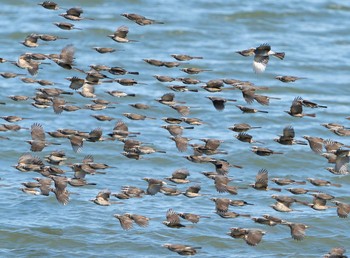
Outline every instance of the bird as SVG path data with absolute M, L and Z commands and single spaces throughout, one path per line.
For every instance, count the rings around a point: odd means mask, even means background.
M 180 216 L 172 209 L 168 209 L 168 211 L 166 213 L 166 220 L 161 223 L 167 226 L 167 227 L 174 228 L 180 228 L 187 227 L 183 224 L 181 224 L 180 220 Z
M 298 181 L 288 178 L 272 178 L 271 181 L 279 185 L 286 185 L 295 184 L 299 184 L 303 185 L 306 184 L 306 181 Z
M 240 105 L 236 105 L 236 107 L 240 109 L 243 113 L 255 113 L 259 112 L 264 113 L 268 113 L 268 111 L 260 110 L 252 108 L 251 108 L 244 106 Z
M 302 223 L 295 223 L 286 221 L 281 223 L 282 225 L 286 225 L 290 227 L 291 233 L 292 238 L 298 241 L 300 241 L 304 239 L 305 237 L 305 232 L 307 228 L 309 228 L 310 227 Z
M 75 52 L 75 47 L 72 45 L 74 44 L 69 44 L 63 48 L 58 56 L 59 57 L 50 57 L 50 59 L 63 68 L 69 70 L 73 69 L 74 56 Z M 80 71 L 79 69 L 78 71 Z
M 201 217 L 202 218 L 211 218 L 208 216 L 204 216 L 191 213 L 177 213 L 180 217 L 193 223 L 198 223 Z
M 54 181 L 55 188 L 51 189 L 52 193 L 53 191 L 55 195 L 58 202 L 63 205 L 67 205 L 69 201 L 70 194 L 68 190 L 66 189 L 68 180 L 66 177 L 52 176 L 49 177 Z
M 308 181 L 312 184 L 316 186 L 330 186 L 341 187 L 341 184 L 333 183 L 327 180 L 311 178 L 307 178 L 307 182 Z
M 127 38 L 127 34 L 129 33 L 129 28 L 127 26 L 123 25 L 119 27 L 118 27 L 113 34 L 107 36 L 109 37 L 115 41 L 119 43 L 126 43 L 131 42 L 135 42 L 137 41 L 133 40 Z
M 34 152 L 38 152 L 42 151 L 45 147 L 52 144 L 57 145 L 61 145 L 57 143 L 50 143 L 46 141 L 45 140 L 45 133 L 43 128 L 41 124 L 37 123 L 33 123 L 31 127 L 31 136 L 32 140 L 26 141 L 31 145 L 31 149 L 30 150 Z
M 233 137 L 237 138 L 237 139 L 242 142 L 253 143 L 264 143 L 259 141 L 253 140 L 253 136 L 245 132 L 241 132 Z
M 184 129 L 194 129 L 194 127 L 193 126 L 185 127 L 179 125 L 173 124 L 169 124 L 171 125 L 166 125 L 160 126 L 163 128 L 167 130 L 168 130 L 168 131 L 171 135 L 175 137 L 183 135 L 182 134 Z
M 313 137 L 305 135 L 305 136 L 302 137 L 307 140 L 312 151 L 318 154 L 322 153 L 324 141 L 325 140 L 319 137 Z
M 198 197 L 203 195 L 205 195 L 198 192 L 201 190 L 201 186 L 199 185 L 194 185 L 189 187 L 188 187 L 183 194 L 184 195 L 189 198 L 193 198 Z
M 258 47 L 254 49 L 254 54 L 253 69 L 255 73 L 261 73 L 265 71 L 267 65 L 269 60 L 269 56 L 272 55 L 282 60 L 284 59 L 285 55 L 285 53 L 283 52 L 275 52 L 271 50 L 271 46 L 268 44 L 263 44 Z
M 258 126 L 250 126 L 249 124 L 243 123 L 239 123 L 241 124 L 235 124 L 232 126 L 227 129 L 229 129 L 235 132 L 245 132 L 251 129 L 257 129 L 262 127 Z
M 247 244 L 251 246 L 255 246 L 259 244 L 261 242 L 262 238 L 266 233 L 266 232 L 259 229 L 250 229 L 237 227 L 235 228 L 230 228 L 230 232 L 226 233 L 230 236 L 234 238 L 240 238 L 244 239 Z
M 270 149 L 256 146 L 252 146 L 251 151 L 260 156 L 269 156 L 273 154 L 283 154 L 283 152 L 277 152 Z
M 110 201 L 111 191 L 110 191 L 107 189 L 100 191 L 96 196 L 95 198 L 90 200 L 92 202 L 98 205 L 103 206 L 110 206 L 112 204 L 120 204 L 120 202 L 114 202 Z
M 56 23 L 52 23 L 61 29 L 64 30 L 74 30 L 72 29 L 83 30 L 80 28 L 75 27 L 75 25 L 67 22 L 54 22 Z
M 344 255 L 346 251 L 346 249 L 342 247 L 335 247 L 331 249 L 328 253 L 323 256 L 323 258 L 348 258 L 346 257 L 348 256 Z
M 300 118 L 306 116 L 312 117 L 316 117 L 316 114 L 314 113 L 303 113 L 303 109 L 302 106 L 303 106 L 302 102 L 302 98 L 299 96 L 297 97 L 295 97 L 293 101 L 289 111 L 283 111 L 289 114 L 291 116 Z
M 163 244 L 162 246 L 170 250 L 171 251 L 175 252 L 181 255 L 193 255 L 197 254 L 197 249 L 201 249 L 201 247 L 196 246 L 192 246 L 180 244 L 170 244 L 166 243 L 168 244 Z
M 149 220 L 151 219 L 147 217 L 142 215 L 127 213 L 123 214 L 128 217 L 134 221 L 138 226 L 143 227 L 147 227 L 149 224 Z
M 305 77 L 289 76 L 276 76 L 275 79 L 280 80 L 280 81 L 285 83 L 294 82 L 297 80 L 302 79 L 306 79 Z
M 341 218 L 347 218 L 350 212 L 350 204 L 338 201 L 334 200 L 336 201 L 332 201 L 337 207 L 337 215 Z
M 51 188 L 52 180 L 51 178 L 34 178 L 39 184 L 40 194 L 45 196 L 49 196 L 50 192 L 51 192 Z
M 154 195 L 159 192 L 162 186 L 167 184 L 167 183 L 161 180 L 152 178 L 143 178 L 148 184 L 148 186 L 146 192 L 149 195 Z
M 254 52 L 256 48 L 248 48 L 250 49 L 246 49 L 239 51 L 237 51 L 235 52 L 241 55 L 247 57 L 245 56 L 250 56 L 254 55 Z
M 199 56 L 193 56 L 185 54 L 171 54 L 172 57 L 179 61 L 189 61 L 195 59 L 203 59 L 203 57 Z
M 295 132 L 293 127 L 289 125 L 289 126 L 284 127 L 283 132 L 283 134 L 277 138 L 276 138 L 273 140 L 283 145 L 295 145 L 293 144 L 307 145 L 307 143 L 303 141 L 299 141 L 294 139 L 295 136 Z
M 113 218 L 114 217 L 119 220 L 121 226 L 123 230 L 129 230 L 133 228 L 133 219 L 129 218 L 131 217 L 125 214 L 121 215 L 122 214 L 113 214 Z
M 188 143 L 191 139 L 187 137 L 177 136 L 171 136 L 170 139 L 174 141 L 176 145 L 176 148 L 181 152 L 183 152 L 187 150 Z
M 183 184 L 188 183 L 191 181 L 188 179 L 187 178 L 190 174 L 188 170 L 189 169 L 183 168 L 175 170 L 172 174 L 171 177 L 164 178 L 174 183 L 179 184 Z
M 301 102 L 303 106 L 311 108 L 326 108 L 328 107 L 324 105 L 320 105 L 314 102 L 308 100 L 302 99 Z
M 208 96 L 210 97 L 206 97 L 211 100 L 213 105 L 216 110 L 221 111 L 225 109 L 225 103 L 228 101 L 235 102 L 238 100 L 232 99 L 227 99 L 220 97 Z
M 43 8 L 51 10 L 56 10 L 60 9 L 59 5 L 56 3 L 52 1 L 45 1 L 41 3 L 38 3 L 39 6 L 40 4 Z
M 151 19 L 147 18 L 144 16 L 138 14 L 132 13 L 124 13 L 120 15 L 123 16 L 132 21 L 142 26 L 154 24 L 164 24 L 164 22 L 158 21 Z
M 209 69 L 204 69 L 193 67 L 190 67 L 181 69 L 180 70 L 188 74 L 196 74 L 206 71 L 213 71 Z M 179 61 L 181 61 L 180 59 Z
M 75 21 L 86 20 L 95 20 L 91 18 L 82 17 L 81 14 L 83 13 L 83 9 L 79 7 L 74 7 L 67 10 L 66 9 L 66 13 L 59 14 L 59 16 L 61 16 L 67 19 Z

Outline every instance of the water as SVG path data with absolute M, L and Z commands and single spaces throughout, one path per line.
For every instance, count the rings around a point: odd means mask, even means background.
M 65 20 L 58 15 L 62 11 L 50 11 L 27 1 L 4 1 L 2 5 L 1 57 L 12 61 L 25 52 L 46 53 L 59 53 L 64 46 L 72 43 L 76 48 L 76 67 L 87 70 L 90 63 L 124 67 L 127 71 L 138 71 L 140 75 L 110 76 L 114 78 L 133 78 L 141 83 L 131 88 L 112 83 L 96 86 L 96 96 L 116 102 L 115 108 L 101 111 L 82 110 L 56 115 L 51 108 L 37 109 L 30 105 L 31 101 L 15 102 L 6 97 L 12 95 L 33 96 L 39 84 L 25 84 L 18 78 L 1 80 L 2 116 L 15 115 L 30 118 L 17 123 L 28 128 L 35 122 L 41 123 L 46 132 L 68 127 L 87 132 L 101 126 L 104 136 L 110 133 L 118 119 L 125 121 L 131 130 L 141 132 L 137 139 L 167 153 L 146 155 L 140 160 L 128 159 L 121 154 L 123 146 L 119 141 L 85 142 L 82 153 L 73 153 L 68 139 L 54 139 L 47 135 L 47 139 L 60 143 L 60 146 L 50 146 L 35 155 L 42 157 L 57 149 L 64 150 L 69 158 L 68 163 L 79 162 L 87 155 L 93 155 L 96 161 L 112 166 L 105 175 L 87 176 L 88 181 L 98 185 L 79 188 L 67 187 L 71 193 L 71 202 L 66 206 L 59 205 L 52 193 L 50 197 L 27 195 L 20 191 L 21 182 L 27 182 L 40 175 L 34 172 L 22 173 L 12 167 L 21 155 L 29 151 L 30 132 L 26 130 L 1 132 L 1 136 L 10 137 L 9 141 L 1 139 L 2 159 L 0 201 L 2 208 L 0 250 L 2 257 L 175 257 L 179 256 L 160 246 L 166 243 L 179 243 L 202 247 L 197 257 L 320 257 L 334 246 L 349 247 L 348 219 L 338 219 L 334 208 L 321 212 L 296 204 L 292 205 L 297 211 L 285 214 L 278 213 L 271 208 L 273 191 L 263 192 L 252 189 L 240 189 L 237 196 L 217 193 L 211 181 L 199 172 L 213 170 L 213 165 L 191 163 L 182 157 L 193 153 L 191 149 L 181 154 L 170 139 L 167 131 L 161 128 L 163 116 L 181 117 L 176 111 L 153 100 L 170 91 L 166 86 L 173 83 L 159 83 L 152 75 L 196 78 L 204 82 L 214 79 L 232 78 L 251 81 L 259 86 L 269 86 L 270 90 L 261 94 L 281 98 L 264 107 L 254 102 L 252 107 L 267 110 L 269 114 L 243 114 L 230 102 L 223 112 L 216 111 L 207 96 L 219 96 L 238 99 L 237 104 L 246 105 L 239 91 L 226 90 L 215 94 L 207 92 L 197 86 L 199 92 L 175 93 L 177 100 L 185 102 L 191 109 L 189 117 L 201 118 L 206 123 L 184 132 L 184 136 L 193 138 L 192 143 L 200 143 L 199 138 L 219 138 L 225 142 L 219 147 L 230 154 L 214 156 L 245 167 L 230 170 L 230 176 L 240 180 L 231 184 L 243 187 L 254 182 L 256 173 L 262 168 L 267 168 L 270 177 L 289 177 L 300 181 L 309 177 L 322 178 L 344 185 L 340 187 L 316 187 L 308 183 L 304 188 L 320 190 L 336 196 L 338 200 L 350 203 L 348 191 L 350 176 L 334 176 L 324 169 L 329 165 L 324 158 L 313 153 L 308 146 L 283 146 L 272 141 L 289 124 L 295 128 L 297 140 L 306 135 L 332 139 L 349 144 L 348 138 L 337 136 L 319 124 L 331 122 L 349 124 L 345 117 L 350 115 L 348 91 L 349 81 L 349 51 L 350 39 L 348 35 L 350 6 L 342 1 L 282 1 L 174 1 L 162 1 L 59 1 L 61 7 L 82 6 L 85 16 L 93 19 L 73 23 L 84 30 L 62 31 L 51 23 Z M 183 196 L 169 197 L 160 194 L 131 199 L 106 207 L 98 206 L 90 202 L 100 190 L 107 189 L 117 193 L 124 184 L 147 188 L 142 177 L 164 178 L 181 167 L 187 167 L 192 182 L 200 182 L 204 196 L 192 199 Z M 304 223 L 310 226 L 303 241 L 298 242 L 291 238 L 289 228 L 280 225 L 272 227 L 256 224 L 248 218 L 223 219 L 216 215 L 214 204 L 209 197 L 222 197 L 247 200 L 255 205 L 240 208 L 230 207 L 232 211 L 251 214 L 254 218 L 266 213 L 294 222 Z M 284 61 L 271 57 L 265 73 L 258 75 L 252 73 L 252 58 L 239 56 L 235 51 L 257 46 L 266 42 L 271 44 L 273 50 L 286 52 Z M 248 132 L 264 146 L 285 154 L 259 158 L 250 151 L 251 145 L 237 141 L 228 127 L 240 122 L 246 122 L 263 129 Z M 169 207 L 178 212 L 191 212 L 212 217 L 203 219 L 191 228 L 171 229 L 161 224 Z M 36 78 L 50 80 L 56 83 L 55 87 L 67 90 L 69 84 L 65 77 L 82 76 L 80 72 L 64 70 L 51 61 L 51 65 L 42 65 Z M 283 110 L 288 110 L 296 95 L 329 107 L 312 110 L 318 117 L 300 119 L 288 116 Z M 230 227 L 260 228 L 267 232 L 259 246 L 251 247 L 239 239 L 233 239 L 226 235 Z M 131 231 L 123 231 L 113 214 L 127 212 L 145 215 L 151 218 L 149 228 L 134 227 Z M 178 53 L 204 57 L 202 60 L 185 61 L 179 68 L 154 67 L 141 60 L 151 58 L 166 61 L 175 61 L 170 55 Z M 31 33 L 46 33 L 70 38 L 51 42 L 42 42 L 38 48 L 30 49 L 18 43 Z M 122 17 L 121 13 L 137 13 L 166 23 L 162 25 L 140 26 Z M 121 25 L 130 27 L 128 37 L 139 42 L 119 44 L 106 37 Z M 293 75 L 308 78 L 286 85 L 273 78 L 278 75 Z M 192 66 L 213 70 L 190 77 L 178 69 Z M 134 121 L 123 117 L 124 111 L 155 117 L 156 120 Z M 119 90 L 137 94 L 135 98 L 115 98 L 106 94 L 106 90 Z M 92 101 L 76 94 L 63 97 L 80 107 Z M 96 46 L 113 47 L 121 51 L 102 55 L 90 49 Z M 0 71 L 5 72 L 26 72 L 8 63 L 2 63 Z M 149 110 L 135 110 L 127 104 L 139 102 L 152 106 Z M 89 115 L 102 114 L 116 118 L 110 122 L 100 122 Z M 62 166 L 69 178 L 74 174 L 68 166 Z M 311 202 L 312 198 L 308 194 L 297 198 Z M 179 185 L 178 189 L 185 190 L 188 185 Z M 289 195 L 284 189 L 280 194 Z

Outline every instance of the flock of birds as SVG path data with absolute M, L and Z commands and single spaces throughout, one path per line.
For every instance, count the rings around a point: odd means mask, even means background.
M 70 144 L 75 153 L 82 152 L 84 142 L 116 141 L 123 145 L 123 155 L 130 159 L 140 160 L 145 155 L 164 152 L 137 140 L 137 136 L 141 134 L 142 125 L 134 131 L 130 131 L 125 121 L 118 120 L 111 132 L 105 134 L 100 127 L 84 132 L 69 128 L 46 132 L 41 123 L 33 123 L 30 129 L 32 139 L 28 141 L 31 151 L 20 156 L 15 167 L 20 172 L 36 172 L 41 175 L 31 182 L 24 182 L 21 190 L 27 194 L 49 196 L 53 192 L 60 204 L 67 205 L 70 199 L 70 187 L 82 187 L 96 184 L 87 182 L 87 177 L 96 174 L 107 174 L 102 170 L 111 169 L 110 165 L 96 162 L 93 156 L 88 155 L 80 162 L 70 163 L 65 154 L 65 144 Z M 95 86 L 110 83 L 117 83 L 123 86 L 132 86 L 143 83 L 134 79 L 122 78 L 112 78 L 113 75 L 138 75 L 138 72 L 128 71 L 121 67 L 109 67 L 105 65 L 90 65 L 89 71 L 75 66 L 75 47 L 69 43 L 57 54 L 49 54 L 25 52 L 19 56 L 17 62 L 0 58 L 1 63 L 10 63 L 28 72 L 26 73 L 0 72 L 1 77 L 8 79 L 20 76 L 23 83 L 37 83 L 44 87 L 36 89 L 35 96 L 13 95 L 8 97 L 13 101 L 22 102 L 32 99 L 31 105 L 38 109 L 53 108 L 54 114 L 62 114 L 59 118 L 63 119 L 64 112 L 78 112 L 82 109 L 96 111 L 112 108 L 115 103 L 99 97 L 108 94 L 116 98 L 131 98 L 136 95 L 117 90 L 95 93 Z M 211 138 L 192 139 L 183 136 L 183 132 L 206 123 L 200 119 L 189 116 L 191 108 L 175 98 L 175 93 L 165 93 L 156 102 L 177 111 L 180 117 L 168 117 L 162 118 L 166 124 L 161 127 L 168 131 L 179 153 L 186 152 L 189 147 L 193 148 L 193 154 L 184 157 L 191 162 L 213 164 L 215 171 L 201 173 L 212 181 L 217 192 L 221 194 L 237 195 L 239 191 L 251 188 L 261 191 L 288 191 L 294 195 L 313 196 L 312 202 L 305 201 L 289 195 L 275 194 L 271 196 L 276 202 L 270 207 L 281 213 L 295 211 L 292 205 L 297 204 L 306 206 L 316 210 L 325 210 L 329 208 L 336 208 L 336 214 L 341 218 L 347 218 L 350 211 L 350 204 L 342 202 L 335 197 L 320 190 L 310 190 L 300 187 L 283 188 L 271 187 L 270 181 L 279 186 L 312 184 L 319 187 L 328 186 L 342 187 L 341 185 L 317 178 L 309 178 L 305 181 L 297 181 L 290 178 L 269 178 L 267 169 L 262 168 L 257 174 L 254 183 L 246 186 L 236 186 L 231 183 L 233 179 L 229 174 L 231 168 L 241 169 L 243 166 L 232 164 L 221 158 L 215 158 L 216 154 L 229 155 L 227 151 L 219 149 L 223 140 Z M 141 198 L 145 195 L 163 194 L 169 196 L 185 195 L 188 199 L 202 196 L 200 183 L 192 185 L 183 191 L 171 186 L 192 183 L 188 169 L 181 168 L 164 178 L 142 178 L 149 184 L 145 190 L 137 186 L 123 186 L 120 192 L 114 194 L 109 190 L 100 191 L 91 201 L 98 205 L 107 206 L 118 202 L 117 199 Z M 259 87 L 250 82 L 231 79 L 213 79 L 198 87 L 202 82 L 192 77 L 182 77 L 176 78 L 163 75 L 154 75 L 155 79 L 161 83 L 179 82 L 183 84 L 167 86 L 171 90 L 177 92 L 197 92 L 203 90 L 214 93 L 229 89 L 240 91 L 247 104 L 258 103 L 266 107 L 273 98 L 259 93 L 269 87 Z M 326 169 L 331 173 L 342 176 L 349 174 L 348 166 L 350 153 L 349 146 L 337 141 L 311 136 L 303 136 L 306 141 L 296 139 L 293 126 L 289 125 L 282 129 L 282 134 L 273 141 L 283 145 L 308 145 L 313 152 L 326 158 L 332 166 Z M 255 205 L 243 200 L 221 197 L 210 197 L 217 215 L 223 218 L 245 217 L 257 223 L 269 226 L 284 225 L 289 227 L 292 238 L 299 241 L 304 239 L 308 226 L 299 222 L 292 222 L 266 214 L 259 217 L 253 217 L 249 214 L 240 214 L 230 210 L 230 207 Z M 256 73 L 263 73 L 267 66 L 271 55 L 283 61 L 285 53 L 272 51 L 270 45 L 263 44 L 255 48 L 237 51 L 242 56 L 254 56 L 253 69 Z M 247 131 L 262 128 L 243 123 L 234 125 L 228 129 L 237 133 L 234 138 L 250 144 L 257 143 L 250 150 L 258 156 L 282 155 L 284 153 L 260 146 L 265 143 L 254 140 Z M 38 72 L 45 72 L 44 66 L 49 64 L 58 65 L 57 69 L 63 74 L 65 70 L 77 71 L 77 76 L 65 78 L 69 81 L 69 86 L 56 88 L 53 81 L 35 79 Z M 164 225 L 171 228 L 181 228 L 192 227 L 182 222 L 199 223 L 201 219 L 210 217 L 192 213 L 176 212 L 170 207 L 165 215 Z M 232 227 L 227 234 L 231 237 L 243 239 L 249 246 L 257 246 L 269 230 L 250 228 Z M 316 109 L 328 107 L 297 96 L 286 113 L 296 118 L 315 117 L 316 113 L 304 113 L 304 108 Z M 83 17 L 83 9 L 74 7 L 59 15 L 70 21 L 54 23 L 60 30 L 81 30 L 71 22 L 94 19 Z M 113 214 L 124 230 L 131 230 L 135 224 L 141 227 L 149 226 L 150 218 L 137 214 Z M 202 57 L 183 54 L 173 54 L 174 61 L 164 61 L 153 59 L 143 59 L 144 62 L 157 67 L 164 66 L 172 68 Z M 66 38 L 53 35 L 33 33 L 27 36 L 22 43 L 26 47 L 34 49 L 40 45 L 42 41 L 49 42 Z M 163 244 L 164 247 L 181 255 L 195 255 L 201 247 L 183 244 Z M 26 118 L 9 115 L 0 117 L 8 122 L 0 126 L 1 132 L 25 129 L 16 123 Z M 122 25 L 109 37 L 117 43 L 129 43 L 137 40 L 128 38 L 129 27 Z M 125 13 L 121 15 L 141 26 L 164 23 L 137 14 Z M 339 136 L 350 136 L 350 129 L 340 124 L 326 123 L 322 125 Z M 208 96 L 217 112 L 225 109 L 226 102 L 236 102 L 236 99 Z M 65 99 L 64 95 L 79 95 L 93 101 L 85 106 L 74 105 Z M 133 120 L 160 119 L 134 113 L 122 113 L 125 118 Z M 346 257 L 344 248 L 336 247 L 323 257 Z M 181 68 L 185 74 L 194 75 L 211 70 L 194 67 Z M 31 152 L 40 152 L 52 144 L 61 150 L 51 151 L 44 159 Z M 240 105 L 235 106 L 244 113 L 269 113 L 267 111 Z M 46 1 L 38 4 L 49 10 L 54 11 L 62 9 L 54 2 Z M 282 83 L 289 83 L 305 78 L 293 76 L 276 76 Z M 114 117 L 94 113 L 90 115 L 99 121 L 113 121 Z M 92 48 L 105 56 L 117 49 L 106 47 Z M 147 110 L 151 106 L 143 103 L 129 103 L 136 110 Z M 69 166 L 74 173 L 65 172 L 60 166 Z M 199 139 L 203 144 L 190 142 Z M 3 142 L 10 139 L 1 135 Z M 48 141 L 46 134 L 50 135 L 53 139 Z M 328 205 L 331 201 L 335 206 Z M 79 96 L 74 101 L 79 102 Z

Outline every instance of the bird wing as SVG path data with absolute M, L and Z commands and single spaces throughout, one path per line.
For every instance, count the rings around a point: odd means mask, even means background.
M 45 133 L 43 128 L 41 124 L 37 123 L 34 123 L 31 127 L 31 136 L 34 141 L 45 141 Z

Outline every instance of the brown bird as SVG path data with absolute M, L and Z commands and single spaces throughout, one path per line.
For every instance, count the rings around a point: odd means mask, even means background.
M 316 103 L 308 100 L 302 99 L 301 101 L 303 106 L 313 108 L 327 108 L 327 106 L 323 105 L 319 105 Z
M 314 196 L 312 203 L 308 204 L 308 206 L 315 210 L 320 210 L 318 211 L 326 210 L 332 206 L 330 206 L 325 205 L 327 204 L 327 200 L 324 199 L 316 196 Z
M 62 49 L 61 52 L 58 57 L 50 58 L 50 59 L 63 68 L 69 70 L 73 69 L 73 65 L 74 59 L 75 49 L 73 45 L 74 44 L 69 44 Z
M 337 208 L 337 215 L 341 218 L 347 218 L 350 212 L 350 204 L 345 203 L 338 201 L 331 201 L 336 204 Z
M 133 225 L 133 220 L 126 214 L 121 215 L 119 214 L 114 214 L 113 216 L 117 219 L 118 219 L 123 230 L 128 230 L 132 229 Z
M 198 192 L 201 190 L 201 186 L 199 185 L 194 185 L 189 187 L 188 187 L 183 194 L 184 195 L 189 198 L 193 198 L 198 197 L 203 195 L 205 195 Z
M 138 132 L 130 132 L 127 125 L 122 121 L 120 119 L 115 125 L 112 133 L 108 134 L 110 136 L 114 139 L 122 140 L 129 136 L 130 135 L 141 134 Z
M 344 255 L 346 251 L 346 249 L 342 247 L 335 247 L 331 249 L 330 252 L 329 252 L 322 257 L 325 258 L 348 258 L 346 257 L 348 256 Z
M 349 159 L 350 153 L 350 151 L 349 150 L 337 149 L 334 154 L 336 158 L 335 159 L 335 167 L 333 168 L 331 167 L 327 168 L 327 170 L 334 174 L 339 175 L 346 175 L 350 173 L 348 168 L 350 157 Z
M 19 158 L 17 163 L 14 167 L 18 170 L 22 172 L 27 172 L 31 171 L 40 172 L 42 171 L 44 167 L 44 163 L 43 162 L 39 157 L 31 155 L 30 153 L 26 153 L 22 155 Z
M 323 148 L 324 139 L 323 139 L 319 137 L 303 136 L 303 138 L 307 140 L 312 151 L 313 151 L 318 154 L 320 154 L 322 152 Z
M 45 141 L 45 133 L 43 128 L 41 124 L 35 123 L 31 125 L 31 134 L 32 140 L 27 141 L 31 146 L 31 151 L 35 152 L 39 152 L 43 150 L 46 146 L 53 144 L 56 145 L 61 145 L 57 143 L 50 143 Z
M 190 111 L 190 107 L 189 106 L 179 105 L 170 105 L 171 109 L 172 108 L 182 115 L 185 116 L 189 115 Z
M 227 129 L 229 129 L 235 132 L 245 132 L 251 129 L 257 129 L 262 127 L 256 126 L 249 126 L 251 125 L 244 123 L 240 123 L 242 124 L 235 124 L 232 126 Z
M 82 12 L 83 14 L 83 9 L 79 7 L 74 7 L 67 10 L 66 9 L 66 13 L 59 14 L 59 16 L 61 16 L 67 19 L 75 21 L 86 20 L 95 20 L 91 18 L 86 18 L 81 16 Z
M 209 199 L 215 202 L 215 208 L 217 213 L 226 213 L 228 210 L 231 200 L 226 198 L 211 198 Z
M 118 204 L 121 202 L 114 202 L 110 201 L 111 192 L 109 190 L 105 189 L 105 190 L 100 191 L 96 196 L 95 198 L 90 200 L 91 201 L 96 204 L 102 206 L 110 206 L 112 204 Z
M 159 75 L 155 75 L 152 77 L 155 77 L 158 81 L 163 82 L 171 82 L 175 80 L 175 78 L 169 76 Z
M 307 145 L 307 143 L 303 141 L 299 141 L 294 139 L 295 135 L 295 132 L 293 127 L 291 126 L 285 126 L 283 130 L 283 134 L 277 138 L 276 138 L 273 140 L 283 145 L 295 145 L 293 144 Z
M 172 57 L 179 61 L 188 61 L 194 59 L 203 59 L 203 57 L 197 56 L 192 56 L 184 54 L 171 54 Z
M 142 26 L 146 25 L 157 24 L 164 24 L 164 22 L 162 22 L 147 18 L 141 15 L 133 13 L 124 13 L 120 15 L 123 16 L 132 21 Z
M 309 114 L 303 113 L 303 110 L 302 105 L 303 107 L 302 101 L 303 99 L 299 96 L 295 98 L 294 99 L 291 106 L 289 111 L 284 111 L 287 113 L 291 116 L 298 117 L 300 118 L 306 116 L 312 117 L 316 117 L 316 114 L 312 113 L 313 114 Z
M 70 30 L 74 29 L 81 30 L 83 29 L 75 27 L 75 25 L 67 22 L 54 22 L 56 23 L 52 23 L 61 29 L 64 30 Z
M 245 56 L 249 56 L 254 55 L 255 48 L 251 48 L 247 49 L 244 50 L 238 51 L 235 52 L 241 55 L 247 57 Z
M 238 189 L 237 187 L 228 185 L 228 183 L 232 181 L 233 179 L 226 177 L 228 176 L 220 175 L 216 175 L 213 177 L 214 181 L 214 185 L 216 189 L 219 193 L 227 192 L 236 196 Z
M 280 80 L 280 81 L 285 83 L 294 82 L 297 80 L 302 79 L 307 79 L 304 77 L 288 76 L 276 76 L 275 79 Z
M 149 183 L 146 191 L 146 194 L 150 195 L 154 195 L 159 192 L 161 188 L 164 184 L 166 185 L 167 183 L 161 180 L 156 179 L 152 178 L 144 178 L 142 179 Z
M 307 225 L 300 223 L 284 222 L 280 224 L 287 225 L 290 227 L 291 233 L 292 238 L 298 241 L 303 240 L 305 237 L 305 230 L 310 227 L 307 226 Z
M 253 136 L 249 134 L 244 132 L 241 132 L 233 137 L 237 138 L 237 139 L 242 142 L 253 143 L 264 143 L 259 141 L 253 140 Z
M 263 235 L 267 234 L 266 233 L 266 232 L 259 229 L 250 229 L 235 227 L 237 228 L 230 228 L 230 232 L 226 233 L 230 236 L 234 238 L 240 238 L 244 239 L 247 244 L 251 246 L 255 246 L 261 242 Z
M 175 142 L 177 149 L 181 152 L 183 152 L 187 150 L 188 143 L 191 139 L 186 137 L 176 136 L 171 136 L 170 139 L 171 139 Z
M 54 181 L 55 188 L 50 190 L 55 193 L 56 198 L 58 202 L 64 205 L 67 205 L 69 201 L 69 198 L 70 194 L 66 188 L 68 179 L 65 177 L 53 176 L 49 177 Z
M 119 43 L 125 43 L 132 42 L 136 42 L 135 40 L 131 40 L 127 38 L 127 34 L 129 33 L 129 28 L 127 26 L 123 25 L 119 27 L 118 27 L 114 33 L 107 36 L 109 37 L 115 41 Z
M 279 185 L 284 185 L 297 184 L 301 184 L 303 185 L 307 183 L 304 181 L 297 181 L 292 179 L 286 178 L 272 178 L 271 181 Z
M 131 219 L 139 226 L 142 227 L 147 227 L 149 225 L 149 221 L 150 219 L 148 217 L 140 215 L 135 214 L 125 213 L 124 215 L 128 216 Z
M 194 67 L 190 67 L 181 69 L 180 70 L 188 74 L 196 74 L 206 71 L 213 71 L 209 69 L 202 69 Z
M 198 223 L 201 217 L 202 218 L 209 218 L 211 217 L 199 215 L 191 213 L 177 213 L 180 217 L 193 223 Z
M 253 152 L 258 155 L 261 156 L 269 156 L 273 154 L 284 154 L 281 152 L 277 152 L 270 149 L 261 147 L 253 146 L 252 148 L 252 152 Z
M 75 135 L 71 135 L 67 138 L 69 138 L 72 148 L 75 153 L 79 153 L 82 149 L 83 147 L 83 143 L 85 140 L 85 138 Z
M 45 1 L 41 3 L 38 3 L 38 5 L 40 5 L 46 9 L 52 10 L 56 10 L 60 9 L 59 5 L 56 3 L 52 1 Z
M 309 190 L 302 188 L 287 188 L 286 190 L 292 193 L 293 194 L 297 194 L 295 195 L 301 194 L 305 194 L 309 192 L 311 192 L 314 190 Z
M 52 179 L 50 178 L 33 178 L 39 183 L 39 187 L 41 195 L 48 196 L 49 196 L 50 190 L 51 192 L 51 187 Z
M 141 120 L 150 119 L 154 120 L 157 118 L 154 118 L 143 115 L 132 113 L 123 113 L 124 116 L 132 120 Z
M 264 113 L 268 113 L 268 111 L 265 111 L 252 108 L 247 107 L 240 105 L 236 105 L 236 107 L 240 109 L 243 113 L 255 113 L 259 112 Z
M 211 100 L 215 109 L 219 111 L 221 111 L 225 109 L 225 103 L 228 101 L 236 102 L 238 100 L 232 99 L 227 99 L 219 97 L 209 96 L 210 97 L 206 97 Z
M 264 214 L 263 217 L 256 218 L 252 218 L 253 221 L 257 223 L 266 225 L 273 226 L 280 224 L 285 221 L 281 219 L 267 214 Z
M 341 184 L 338 184 L 330 182 L 331 181 L 321 179 L 307 178 L 307 182 L 308 181 L 312 184 L 316 186 L 332 186 L 341 187 Z
M 166 220 L 162 222 L 162 223 L 168 227 L 175 228 L 179 228 L 186 227 L 186 226 L 180 223 L 180 217 L 173 209 L 169 209 L 166 214 Z
M 171 251 L 176 252 L 181 255 L 193 255 L 197 254 L 197 249 L 201 249 L 201 247 L 192 246 L 180 244 L 164 244 L 163 247 L 167 248 Z
M 268 190 L 268 171 L 265 169 L 260 169 L 256 176 L 255 182 L 254 184 L 250 184 L 250 186 L 257 190 Z
M 170 124 L 171 125 L 166 125 L 160 126 L 163 128 L 167 130 L 168 130 L 168 131 L 171 135 L 175 137 L 183 135 L 182 134 L 184 129 L 194 129 L 194 127 L 193 126 L 189 127 L 183 127 L 178 125 Z
M 151 65 L 158 66 L 164 66 L 164 62 L 159 60 L 153 59 L 144 59 L 142 60 Z
M 183 184 L 191 182 L 186 178 L 190 175 L 190 174 L 188 170 L 185 168 L 175 170 L 172 174 L 171 177 L 167 177 L 164 179 L 166 179 L 177 184 Z

